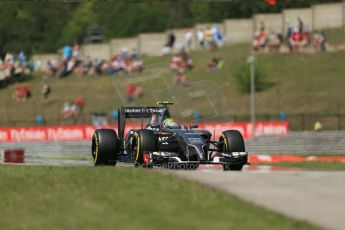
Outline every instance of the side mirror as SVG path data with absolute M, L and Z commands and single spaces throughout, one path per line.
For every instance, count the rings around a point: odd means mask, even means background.
M 198 128 L 198 124 L 191 124 L 189 127 L 191 128 L 189 129 Z

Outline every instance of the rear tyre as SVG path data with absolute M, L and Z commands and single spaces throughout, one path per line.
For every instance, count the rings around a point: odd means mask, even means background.
M 94 166 L 101 165 L 116 165 L 119 149 L 119 142 L 117 138 L 117 135 L 115 131 L 111 129 L 97 129 L 94 134 L 92 139 L 91 154 Z
M 239 131 L 235 130 L 233 130 L 223 131 L 220 137 L 219 141 L 224 143 L 222 151 L 226 153 L 237 152 L 245 152 L 245 147 L 244 140 L 242 135 Z M 223 164 L 223 170 L 228 171 L 228 170 L 235 171 L 241 171 L 244 165 L 247 161 L 246 159 L 245 162 L 243 162 L 236 164 Z
M 139 130 L 135 133 L 133 135 L 133 142 L 132 159 L 134 159 L 134 165 L 137 167 L 141 166 L 142 167 L 148 168 L 152 168 L 152 163 L 147 160 L 148 158 L 143 156 L 148 152 L 154 152 L 158 151 L 158 142 L 157 138 L 152 130 L 148 130 L 142 129 L 144 130 Z

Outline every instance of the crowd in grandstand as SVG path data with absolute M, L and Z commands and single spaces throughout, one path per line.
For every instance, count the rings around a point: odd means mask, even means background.
M 49 76 L 53 76 L 66 77 L 74 74 L 80 77 L 87 75 L 91 76 L 94 75 L 108 75 L 125 74 L 129 74 L 142 71 L 144 67 L 143 62 L 140 57 L 138 52 L 136 50 L 132 50 L 130 53 L 127 48 L 123 48 L 121 52 L 115 55 L 108 60 L 92 59 L 91 57 L 87 57 L 83 60 L 79 55 L 79 46 L 74 44 L 73 48 L 68 45 L 64 47 L 62 59 L 56 60 L 49 60 L 47 64 L 48 65 L 47 74 Z
M 32 69 L 32 64 L 28 62 L 25 54 L 22 50 L 20 53 L 8 52 L 6 54 L 2 60 L 0 57 L 0 83 L 1 85 L 5 85 L 12 81 L 12 80 L 15 81 L 17 77 L 22 75 L 31 73 Z
M 285 43 L 289 49 L 290 52 L 300 52 L 304 48 L 313 47 L 317 51 L 326 51 L 326 40 L 324 32 L 316 31 L 313 35 L 308 27 L 304 26 L 304 24 L 301 18 L 298 18 L 298 26 L 294 28 L 290 25 L 289 19 L 286 24 L 287 30 L 285 39 Z M 284 45 L 284 36 L 280 33 L 276 33 L 272 31 L 269 33 L 266 32 L 264 23 L 261 21 L 259 28 L 255 33 L 254 39 L 252 43 L 252 49 L 254 52 L 265 51 L 280 51 L 281 46 Z
M 63 48 L 61 57 L 56 59 L 52 59 L 47 62 L 46 76 L 57 77 L 61 78 L 75 75 L 79 77 L 86 76 L 93 76 L 127 74 L 137 73 L 143 70 L 144 64 L 138 52 L 134 48 L 131 52 L 126 48 L 115 54 L 108 60 L 97 59 L 89 56 L 82 58 L 80 54 L 80 48 L 78 44 L 74 44 L 73 46 L 67 45 Z M 207 50 L 211 52 L 222 46 L 225 40 L 218 26 L 215 24 L 197 30 L 187 29 L 183 41 L 179 41 L 180 46 L 176 44 L 177 38 L 172 30 L 167 35 L 167 40 L 162 50 L 162 56 L 171 55 L 171 60 L 169 67 L 173 74 L 172 79 L 172 84 L 180 86 L 189 86 L 186 74 L 193 69 L 194 65 L 190 55 L 193 48 L 199 48 Z M 289 48 L 290 52 L 298 52 L 307 47 L 311 47 L 319 51 L 326 51 L 326 39 L 324 33 L 317 31 L 313 33 L 304 25 L 302 20 L 298 17 L 298 26 L 294 29 L 287 20 L 285 35 L 271 31 L 267 33 L 264 23 L 260 23 L 258 29 L 255 33 L 254 39 L 252 43 L 252 50 L 255 52 L 279 52 L 282 45 L 284 45 Z M 36 66 L 28 61 L 23 51 L 19 53 L 7 52 L 3 60 L 0 57 L 0 82 L 2 83 L 14 78 L 19 75 L 24 74 L 29 74 Z M 61 116 L 64 118 L 77 118 L 82 112 L 85 102 L 83 98 L 77 98 L 73 101 L 64 103 L 61 110 Z M 131 83 L 127 83 L 124 88 L 127 98 L 127 103 L 132 104 L 139 98 L 144 96 L 144 87 Z M 25 101 L 32 96 L 31 88 L 24 84 L 16 86 L 11 98 L 16 101 Z M 224 61 L 221 57 L 211 56 L 206 66 L 210 73 L 216 72 L 224 68 Z M 41 92 L 43 97 L 43 103 L 47 102 L 52 89 L 48 83 L 44 82 Z
M 167 35 L 167 40 L 165 44 L 162 49 L 162 56 L 166 55 L 175 54 L 174 50 L 183 50 L 189 52 L 192 50 L 194 37 L 197 39 L 197 44 L 199 48 L 204 48 L 210 51 L 216 50 L 219 46 L 223 45 L 225 40 L 223 35 L 221 31 L 218 26 L 215 24 L 211 26 L 207 26 L 204 30 L 203 28 L 199 28 L 196 33 L 191 29 L 187 29 L 184 36 L 184 40 L 182 43 L 176 44 L 176 37 L 173 31 L 170 31 Z

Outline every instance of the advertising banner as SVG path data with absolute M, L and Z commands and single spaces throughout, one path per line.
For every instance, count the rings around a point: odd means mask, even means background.
M 34 127 L 12 128 L 0 128 L 0 142 L 23 142 L 46 141 L 90 141 L 95 130 L 99 127 L 88 125 L 84 125 L 82 126 L 65 126 L 43 127 Z M 216 140 L 219 138 L 221 132 L 225 130 L 235 129 L 240 131 L 245 139 L 252 137 L 252 128 L 251 123 L 245 122 L 225 122 L 219 123 L 216 122 L 212 123 L 199 123 L 199 129 L 206 129 L 210 131 Z M 257 122 L 255 126 L 256 130 L 256 136 L 271 134 L 284 134 L 288 132 L 288 122 Z M 137 129 L 141 128 L 140 124 L 127 124 L 126 127 L 125 133 L 131 129 Z M 113 125 L 109 125 L 101 128 L 111 128 L 117 130 L 117 126 Z

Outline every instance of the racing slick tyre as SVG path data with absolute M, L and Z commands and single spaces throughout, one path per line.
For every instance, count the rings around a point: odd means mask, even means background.
M 158 151 L 158 140 L 154 133 L 155 132 L 151 130 L 147 130 L 143 129 L 144 130 L 139 130 L 133 134 L 133 144 L 132 159 L 134 159 L 134 165 L 137 167 L 141 166 L 143 167 L 152 168 L 152 159 L 148 159 L 145 155 L 144 157 L 145 152 L 154 152 Z M 151 156 L 152 158 L 152 153 Z
M 238 131 L 234 130 L 223 131 L 220 137 L 219 141 L 224 143 L 222 151 L 226 153 L 237 152 L 245 152 L 245 146 L 242 134 Z M 228 170 L 237 171 L 241 171 L 245 163 L 241 162 L 243 163 L 235 164 L 223 164 L 223 170 L 228 171 Z
M 119 149 L 119 142 L 117 138 L 117 135 L 115 131 L 111 129 L 97 129 L 94 134 L 92 140 L 91 152 L 93 163 L 95 166 L 100 165 L 116 165 Z

